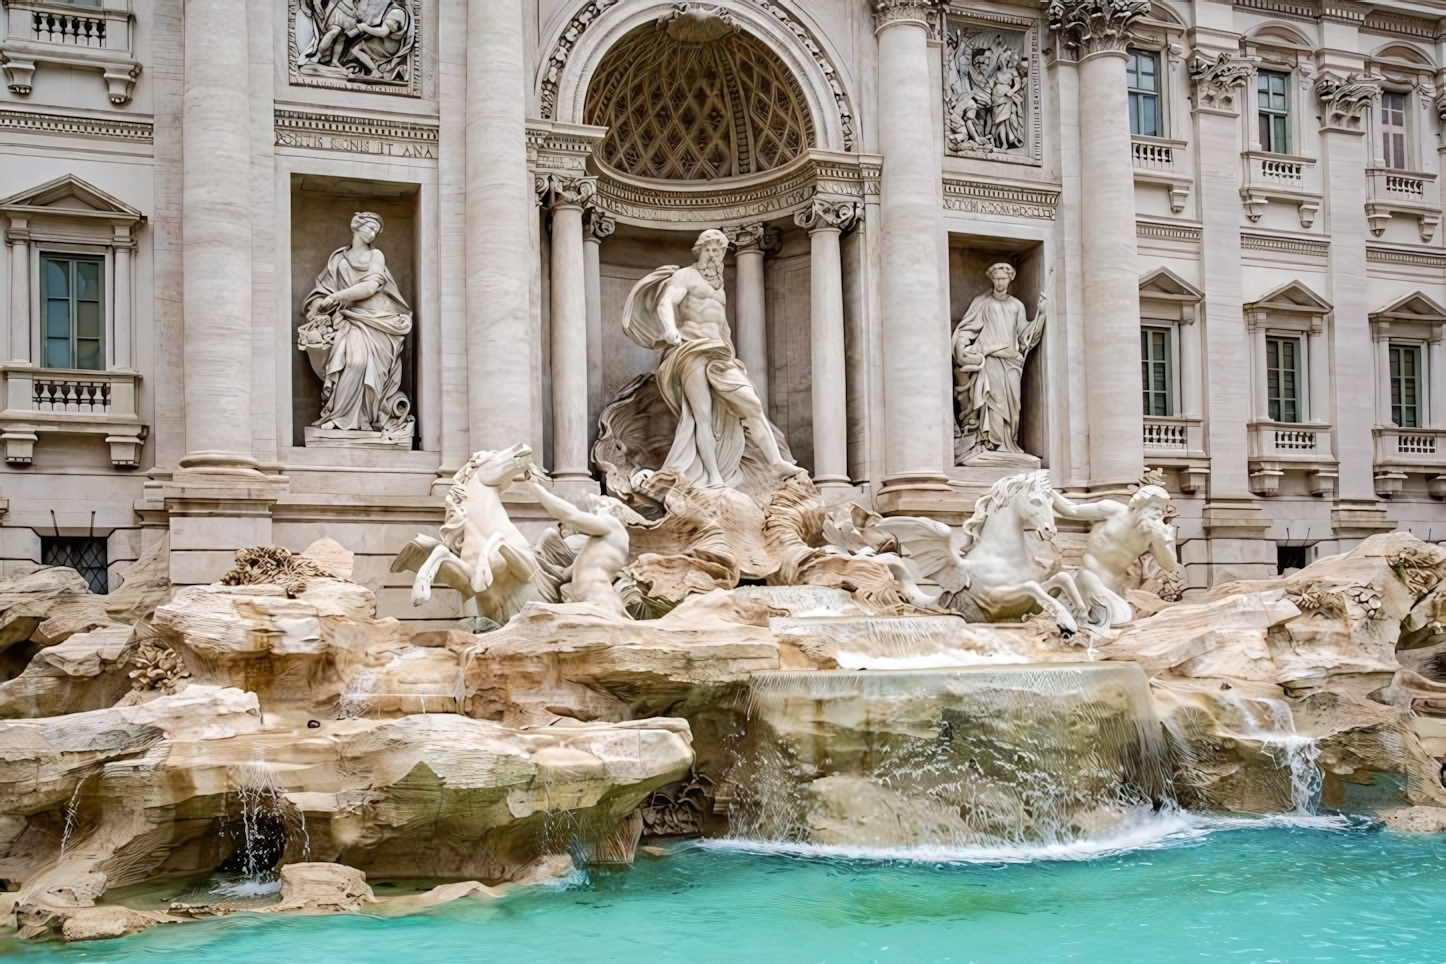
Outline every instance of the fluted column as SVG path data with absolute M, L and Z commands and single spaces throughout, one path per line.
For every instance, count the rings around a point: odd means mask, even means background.
M 114 249 L 114 306 L 112 322 L 113 334 L 113 343 L 112 347 L 113 365 L 116 369 L 127 370 L 132 368 L 132 295 L 131 254 L 135 243 L 128 233 L 124 238 L 117 237 Z
M 587 340 L 588 446 L 590 447 L 596 434 L 596 420 L 604 406 L 602 370 L 602 318 L 600 264 L 600 246 L 603 239 L 614 233 L 617 223 L 595 206 L 584 210 L 583 239 Z
M 23 363 L 34 361 L 30 352 L 30 285 L 28 220 L 11 217 L 8 235 L 11 245 L 11 268 L 8 359 Z
M 183 352 L 186 453 L 180 466 L 211 473 L 257 475 L 251 444 L 252 326 L 252 200 L 250 189 L 249 17 L 246 5 L 229 0 L 186 0 L 184 15 L 184 90 L 182 106 L 182 242 L 184 338 Z
M 860 215 L 862 207 L 855 202 L 831 202 L 816 198 L 811 206 L 795 215 L 795 223 L 809 231 L 811 247 L 811 325 L 810 329 L 813 460 L 813 478 L 820 489 L 848 487 L 846 366 L 840 238 L 842 231 L 851 227 Z
M 941 310 L 938 237 L 939 203 L 933 125 L 939 95 L 930 82 L 929 25 L 942 13 L 940 0 L 873 0 L 878 57 L 879 146 L 884 157 L 881 178 L 880 288 L 884 409 L 884 487 L 879 496 L 883 511 L 908 511 L 931 490 L 945 491 L 946 437 L 948 417 L 948 321 Z
M 466 277 L 468 412 L 470 445 L 474 450 L 506 448 L 533 438 L 533 378 L 530 290 L 532 271 L 531 222 L 534 216 L 533 200 L 523 186 L 529 183 L 525 119 L 525 61 L 521 2 L 472 2 L 467 4 L 466 174 Z
M 763 223 L 754 223 L 732 231 L 735 246 L 735 298 L 733 331 L 736 351 L 767 411 L 768 401 L 768 364 L 766 338 L 766 296 L 764 266 L 764 255 L 770 239 Z
M 553 478 L 559 482 L 588 481 L 587 452 L 588 381 L 587 376 L 587 301 L 583 222 L 583 206 L 595 191 L 595 182 L 590 178 L 553 174 L 537 178 L 538 194 L 551 213 L 550 282 L 551 367 L 553 427 Z
M 1125 71 L 1128 25 L 1149 11 L 1148 0 L 1052 0 L 1049 19 L 1060 40 L 1079 56 L 1079 112 L 1084 131 L 1080 141 L 1081 218 L 1084 336 L 1091 489 L 1120 486 L 1137 481 L 1143 471 L 1142 414 L 1138 399 L 1138 364 L 1134 348 L 1139 338 L 1138 281 L 1134 189 Z

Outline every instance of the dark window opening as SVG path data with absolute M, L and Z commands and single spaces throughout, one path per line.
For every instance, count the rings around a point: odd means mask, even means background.
M 1295 546 L 1277 544 L 1276 550 L 1277 556 L 1277 573 L 1282 576 L 1289 570 L 1296 570 L 1305 568 L 1307 564 L 1308 547 L 1303 545 Z
M 107 537 L 42 537 L 42 561 L 44 565 L 67 567 L 74 569 L 85 579 L 91 591 L 97 594 L 108 594 L 108 580 Z

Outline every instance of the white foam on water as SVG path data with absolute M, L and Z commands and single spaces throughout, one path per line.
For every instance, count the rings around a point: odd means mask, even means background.
M 218 896 L 237 898 L 254 898 L 268 896 L 279 893 L 281 886 L 279 877 L 272 879 L 250 877 L 216 882 L 211 885 L 210 892 Z

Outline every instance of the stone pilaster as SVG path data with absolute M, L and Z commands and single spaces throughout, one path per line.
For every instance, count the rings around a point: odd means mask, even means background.
M 534 200 L 524 188 L 529 183 L 524 97 L 526 86 L 522 5 L 514 2 L 470 2 L 467 7 L 466 174 L 466 289 L 469 435 L 472 449 L 500 449 L 534 438 L 533 385 L 538 375 L 533 365 L 530 293 L 533 249 L 530 234 Z
M 1053 0 L 1048 9 L 1050 24 L 1060 43 L 1072 49 L 1078 58 L 1080 138 L 1081 217 L 1086 394 L 1089 424 L 1090 488 L 1115 488 L 1136 481 L 1143 470 L 1142 417 L 1138 400 L 1138 284 L 1133 170 L 1128 122 L 1125 64 L 1129 25 L 1148 11 L 1148 0 Z
M 854 225 L 862 214 L 862 205 L 853 201 L 836 202 L 816 197 L 811 206 L 795 214 L 795 223 L 809 231 L 811 247 L 811 324 L 810 328 L 813 461 L 813 478 L 821 490 L 849 489 L 847 439 L 847 399 L 843 288 L 840 246 L 841 233 Z
M 944 471 L 948 455 L 945 441 L 949 423 L 948 318 L 941 310 L 939 232 L 939 192 L 934 125 L 938 94 L 931 83 L 929 37 L 943 6 L 939 0 L 873 0 L 878 51 L 879 148 L 884 156 L 881 178 L 880 288 L 884 411 L 884 486 L 877 499 L 884 512 L 923 511 L 948 492 Z
M 588 355 L 586 277 L 583 220 L 584 205 L 597 191 L 594 178 L 550 174 L 536 178 L 538 197 L 551 213 L 550 306 L 552 407 L 553 420 L 552 473 L 556 481 L 570 483 L 591 481 L 587 466 L 588 416 Z
M 600 249 L 602 241 L 616 231 L 616 221 L 594 205 L 584 208 L 583 223 L 583 240 L 587 341 L 588 440 L 589 452 L 595 440 L 597 421 L 606 402 L 603 395 L 602 354 L 603 323 L 601 302 Z
M 766 295 L 764 266 L 765 250 L 776 245 L 777 239 L 759 222 L 725 230 L 735 247 L 735 303 L 733 313 L 733 329 L 735 349 L 766 409 L 768 405 L 768 366 L 766 320 Z
M 30 348 L 30 303 L 29 236 L 28 223 L 25 219 L 11 216 L 7 235 L 11 256 L 10 300 L 8 334 L 9 345 L 6 357 L 15 363 L 29 363 L 32 359 Z

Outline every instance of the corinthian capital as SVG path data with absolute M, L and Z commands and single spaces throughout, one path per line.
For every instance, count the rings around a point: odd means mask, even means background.
M 599 208 L 593 205 L 588 205 L 584 210 L 584 240 L 594 240 L 599 241 L 613 234 L 616 229 L 616 221 Z
M 853 227 L 862 217 L 862 205 L 855 201 L 835 201 L 815 197 L 809 207 L 797 212 L 794 217 L 795 224 L 810 231 L 823 228 L 845 231 Z
M 1146 14 L 1150 6 L 1149 0 L 1051 0 L 1048 7 L 1048 17 L 1051 28 L 1059 32 L 1063 43 L 1077 48 L 1084 56 L 1105 51 L 1123 51 L 1128 41 L 1128 29 L 1133 22 Z
M 722 229 L 732 245 L 739 249 L 755 246 L 764 252 L 777 247 L 779 240 L 776 233 L 772 231 L 762 221 L 734 226 L 726 226 Z
M 1315 90 L 1320 102 L 1322 129 L 1355 132 L 1363 131 L 1365 111 L 1381 97 L 1380 79 L 1353 73 L 1343 78 L 1332 72 L 1323 72 L 1316 84 Z
M 535 188 L 540 204 L 550 208 L 564 205 L 581 206 L 596 193 L 596 177 L 553 173 L 538 175 L 535 182 Z
M 947 0 L 872 0 L 875 28 L 876 32 L 896 23 L 912 22 L 921 24 L 932 32 L 938 30 L 938 18 Z
M 1222 52 L 1212 61 L 1207 56 L 1197 53 L 1190 64 L 1190 74 L 1194 87 L 1194 102 L 1197 109 L 1234 114 L 1239 112 L 1239 98 L 1242 90 L 1249 85 L 1255 74 L 1257 65 L 1255 59 L 1240 58 Z

